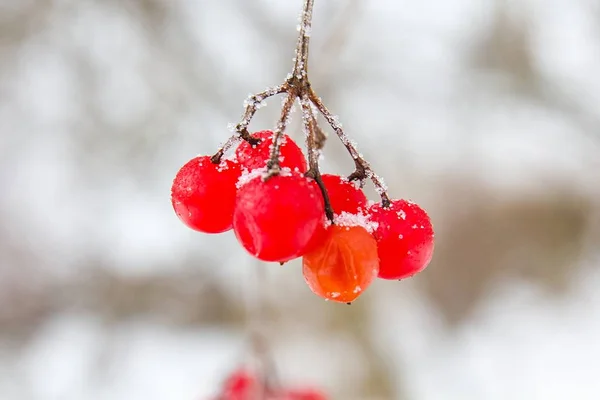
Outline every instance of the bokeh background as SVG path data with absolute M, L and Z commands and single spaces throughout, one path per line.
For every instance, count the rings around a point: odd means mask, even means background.
M 187 230 L 176 218 L 169 200 L 171 180 L 180 165 L 197 154 L 211 154 L 229 136 L 228 123 L 237 123 L 245 96 L 281 82 L 291 68 L 300 0 L 0 0 L 0 400 L 201 400 L 214 395 L 226 374 L 246 359 L 248 326 L 252 321 L 266 330 L 280 379 L 288 385 L 316 385 L 336 399 L 444 400 L 449 399 L 600 399 L 600 10 L 598 0 L 316 0 L 309 71 L 314 86 L 380 175 L 384 176 L 393 196 L 415 199 L 430 212 L 438 235 L 434 260 L 425 273 L 404 282 L 376 282 L 352 307 L 322 301 L 305 286 L 298 263 L 263 266 L 267 279 L 257 280 L 257 264 L 238 246 L 232 233 L 210 237 Z M 323 170 L 349 174 L 353 164 L 333 135 L 329 137 Z M 250 125 L 253 130 L 273 128 L 281 101 L 274 97 Z M 257 302 L 266 302 L 266 317 L 256 322 Z M 296 117 L 288 132 L 301 141 L 300 124 Z

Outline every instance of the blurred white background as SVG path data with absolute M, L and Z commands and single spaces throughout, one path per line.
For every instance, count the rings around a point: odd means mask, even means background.
M 388 185 L 392 196 L 414 199 L 430 211 L 437 234 L 433 264 L 421 275 L 404 282 L 377 282 L 351 307 L 325 302 L 313 295 L 303 282 L 298 263 L 267 265 L 270 343 L 282 380 L 291 385 L 315 385 L 329 392 L 333 399 L 463 400 L 474 399 L 600 399 L 600 47 L 600 2 L 592 0 L 316 0 L 309 71 L 314 86 Z M 226 374 L 246 355 L 247 303 L 253 303 L 255 262 L 238 246 L 232 233 L 212 237 L 189 231 L 175 217 L 169 200 L 172 178 L 181 165 L 196 154 L 212 154 L 228 136 L 227 123 L 238 121 L 246 95 L 282 82 L 291 68 L 300 0 L 46 0 L 0 0 L 0 400 L 201 400 L 214 395 Z M 323 167 L 326 171 L 349 174 L 353 163 L 331 134 Z M 279 111 L 280 99 L 272 99 L 251 124 L 253 130 L 273 128 Z M 299 117 L 288 132 L 300 140 Z

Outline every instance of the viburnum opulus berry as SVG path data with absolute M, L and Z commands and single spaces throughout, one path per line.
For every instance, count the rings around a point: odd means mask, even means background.
M 237 163 L 230 160 L 222 160 L 217 164 L 211 162 L 210 156 L 199 156 L 188 161 L 178 172 L 172 184 L 171 193 L 171 199 L 174 210 L 183 223 L 195 230 L 207 233 L 221 233 L 232 228 L 233 215 L 236 193 L 236 183 L 241 173 L 241 169 Z
M 352 182 L 341 176 L 332 174 L 322 174 L 321 179 L 328 193 L 329 203 L 334 214 L 339 215 L 343 213 L 355 214 L 366 208 L 367 204 L 367 199 L 363 191 Z M 323 224 L 319 226 L 312 240 L 308 247 L 310 251 L 319 245 L 324 240 L 326 227 L 326 219 L 324 214 L 323 219 Z
M 252 133 L 252 137 L 260 140 L 260 144 L 252 145 L 246 141 L 243 141 L 236 150 L 236 158 L 242 167 L 250 171 L 259 168 L 263 168 L 270 158 L 273 141 L 273 131 L 267 130 Z M 285 134 L 281 138 L 279 161 L 279 166 L 282 168 L 286 167 L 292 170 L 296 169 L 300 172 L 307 172 L 307 166 L 306 159 L 301 149 L 292 138 Z
M 367 199 L 363 191 L 352 182 L 341 176 L 332 174 L 322 174 L 321 178 L 328 193 L 329 201 L 332 209 L 335 214 L 340 214 L 343 212 L 347 212 L 352 214 L 356 213 L 361 209 L 366 208 L 367 203 Z
M 316 182 L 300 173 L 284 168 L 280 174 L 263 179 L 263 169 L 256 170 L 240 178 L 239 186 L 233 220 L 234 231 L 238 240 L 247 251 L 255 257 L 264 261 L 272 261 L 285 262 L 303 255 L 311 238 L 323 220 L 324 208 L 320 190 Z
M 434 233 L 430 218 L 424 210 L 415 203 L 405 200 L 393 200 L 388 208 L 384 208 L 379 202 L 368 208 L 371 221 L 378 224 L 373 234 L 377 242 L 379 258 L 379 277 L 385 279 L 400 279 L 412 276 L 426 268 L 432 258 L 434 246 Z
M 327 400 L 325 394 L 312 388 L 294 388 L 292 389 L 266 386 L 264 379 L 259 379 L 258 376 L 245 369 L 237 369 L 225 381 L 218 396 L 215 400 L 254 400 L 259 398 L 266 400 Z
M 256 377 L 248 371 L 243 369 L 241 369 L 233 372 L 224 383 L 219 400 L 249 400 L 253 398 L 257 395 L 259 387 L 259 383 Z
M 379 268 L 379 262 L 376 242 L 372 235 L 362 226 L 351 226 L 329 225 L 325 239 L 321 245 L 303 256 L 303 274 L 306 282 L 311 290 L 316 294 L 326 299 L 346 303 L 354 301 L 372 282 L 377 276 Z
M 327 400 L 328 398 L 325 394 L 321 392 L 314 389 L 290 389 L 292 390 L 287 390 L 280 394 L 275 396 L 273 400 Z

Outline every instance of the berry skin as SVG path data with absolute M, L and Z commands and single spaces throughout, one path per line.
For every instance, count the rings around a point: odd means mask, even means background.
M 248 371 L 243 369 L 240 369 L 233 372 L 226 380 L 223 385 L 220 396 L 217 398 L 220 400 L 249 400 L 254 398 L 260 387 L 259 383 L 255 376 Z
M 353 214 L 357 213 L 361 209 L 366 208 L 367 203 L 367 199 L 364 193 L 361 189 L 356 187 L 353 183 L 338 175 L 328 174 L 322 174 L 321 177 L 328 193 L 330 204 L 334 213 L 339 214 L 346 212 Z
M 356 187 L 353 183 L 338 175 L 328 174 L 322 174 L 321 178 L 326 188 L 332 210 L 338 216 L 343 213 L 355 214 L 360 212 L 367 207 L 367 199 L 364 193 L 361 189 Z M 327 218 L 323 216 L 323 223 L 319 226 L 308 247 L 308 251 L 314 249 L 322 243 L 326 235 Z
M 426 212 L 416 204 L 405 200 L 393 200 L 389 208 L 384 208 L 378 203 L 371 206 L 368 210 L 372 222 L 376 222 L 378 224 L 373 234 L 377 242 L 380 263 L 379 278 L 386 279 L 401 279 L 412 276 L 426 268 L 432 258 L 434 247 L 434 233 L 430 219 Z
M 310 289 L 316 294 L 326 299 L 344 303 L 352 302 L 370 285 L 378 273 L 379 265 L 376 241 L 366 229 L 360 226 L 349 226 L 331 225 L 327 230 L 327 236 L 322 244 L 303 257 L 303 275 Z
M 232 229 L 232 224 L 236 193 L 236 183 L 241 173 L 240 165 L 230 160 L 223 160 L 218 164 L 212 163 L 209 156 L 199 156 L 188 161 L 177 173 L 171 188 L 171 199 L 174 210 L 182 222 L 190 228 L 204 233 L 220 233 Z
M 322 393 L 313 389 L 294 389 L 292 390 L 286 390 L 282 395 L 277 396 L 277 400 L 325 400 L 329 399 Z
M 271 147 L 273 142 L 272 138 L 273 132 L 268 130 L 252 133 L 252 137 L 260 139 L 260 143 L 254 146 L 244 140 L 236 150 L 236 158 L 242 167 L 250 171 L 259 168 L 264 168 L 270 157 Z M 298 171 L 303 173 L 307 171 L 307 164 L 306 159 L 300 147 L 288 135 L 284 134 L 281 139 L 280 152 L 280 161 L 279 166 L 282 168 L 286 167 L 292 170 L 298 169 Z
M 269 261 L 285 262 L 303 255 L 310 240 L 321 223 L 324 213 L 324 209 L 320 191 L 316 182 L 300 173 L 284 169 L 280 175 L 273 176 L 264 181 L 261 175 L 252 178 L 241 186 L 238 191 L 233 220 L 234 231 L 238 240 L 249 253 L 260 260 Z
M 327 235 L 327 228 L 325 228 L 329 225 L 329 221 L 324 213 L 321 217 L 320 222 L 317 227 L 308 244 L 305 251 L 307 253 L 311 252 L 318 247 L 323 243 Z

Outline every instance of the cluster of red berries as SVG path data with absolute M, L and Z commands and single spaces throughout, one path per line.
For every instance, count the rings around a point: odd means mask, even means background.
M 426 212 L 416 204 L 405 200 L 393 200 L 388 204 L 369 202 L 358 184 L 340 176 L 327 174 L 320 176 L 334 217 L 332 222 L 326 218 L 324 194 L 315 179 L 307 177 L 307 162 L 301 149 L 287 134 L 282 137 L 279 155 L 279 171 L 276 175 L 269 174 L 266 165 L 270 157 L 273 140 L 273 131 L 261 131 L 252 135 L 257 145 L 244 140 L 229 159 L 200 156 L 189 161 L 178 172 L 172 185 L 172 204 L 179 218 L 190 228 L 207 233 L 218 233 L 233 229 L 237 240 L 252 256 L 264 261 L 283 263 L 303 256 L 303 274 L 310 289 L 318 295 L 334 301 L 348 303 L 356 299 L 377 277 L 385 279 L 400 279 L 411 276 L 423 270 L 431 260 L 434 244 L 434 235 L 431 222 Z
M 222 387 L 219 396 L 214 400 L 253 400 L 259 398 L 267 400 L 327 400 L 327 397 L 322 393 L 314 389 L 300 389 L 274 390 L 265 386 L 258 378 L 245 369 L 240 369 L 235 371 L 227 378 Z

